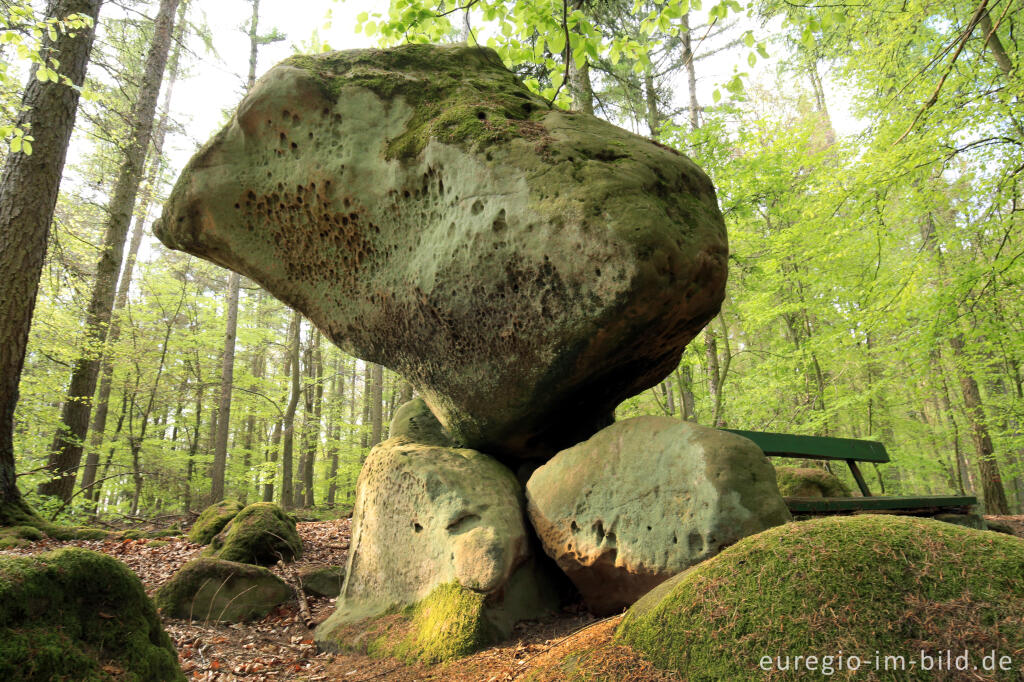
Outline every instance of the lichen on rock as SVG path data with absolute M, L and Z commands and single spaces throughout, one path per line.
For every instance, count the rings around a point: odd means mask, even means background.
M 792 519 L 777 488 L 773 468 L 761 450 L 749 440 L 727 432 L 667 417 L 645 416 L 617 422 L 586 441 L 561 452 L 535 471 L 526 485 L 529 516 L 545 550 L 577 586 L 591 610 L 601 615 L 619 612 L 656 585 L 687 568 L 709 558 L 736 541 Z
M 176 652 L 138 578 L 124 564 L 102 554 L 75 548 L 68 548 L 29 557 L 0 557 L 0 678 L 44 682 L 51 680 L 105 680 L 111 678 L 110 670 L 118 670 L 116 679 L 137 682 L 185 680 L 178 666 Z
M 246 96 L 229 124 L 194 157 L 178 180 L 155 232 L 163 242 L 244 274 L 305 315 L 343 350 L 398 371 L 414 385 L 455 446 L 479 450 L 506 462 L 545 459 L 611 423 L 613 408 L 623 399 L 654 385 L 677 366 L 682 349 L 717 312 L 724 294 L 727 248 L 724 226 L 711 180 L 685 156 L 591 116 L 554 109 L 522 85 L 491 49 L 465 46 L 408 45 L 386 50 L 360 50 L 290 58 L 267 73 Z

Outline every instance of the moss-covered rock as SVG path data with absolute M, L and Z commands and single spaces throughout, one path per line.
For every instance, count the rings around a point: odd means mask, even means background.
M 675 670 L 687 680 L 731 680 L 762 679 L 795 680 L 820 676 L 825 663 L 839 676 L 859 662 L 865 679 L 898 680 L 947 678 L 915 676 L 924 655 L 969 651 L 972 665 L 982 666 L 982 656 L 994 651 L 1013 657 L 1012 671 L 988 673 L 985 679 L 1020 680 L 1024 665 L 1018 654 L 1024 647 L 1024 541 L 926 519 L 888 515 L 862 515 L 789 523 L 748 538 L 657 587 L 630 608 L 619 629 L 620 639 L 636 648 L 661 668 Z M 873 667 L 875 652 L 914 661 L 917 668 L 887 672 Z M 794 670 L 793 656 L 817 656 L 817 671 Z
M 728 244 L 711 180 L 686 156 L 589 115 L 558 110 L 526 88 L 491 49 L 458 45 L 405 45 L 290 58 L 270 71 L 251 89 L 228 125 L 200 150 L 180 176 L 155 232 L 164 243 L 243 273 L 314 321 L 342 349 L 400 372 L 416 387 L 456 446 L 477 449 L 501 460 L 544 459 L 611 423 L 613 410 L 621 400 L 653 386 L 676 367 L 683 348 L 717 312 L 724 294 Z
M 292 597 L 292 590 L 288 585 L 267 569 L 254 565 L 208 558 L 199 558 L 188 563 L 157 591 L 155 598 L 156 604 L 164 615 L 189 620 L 234 622 L 262 618 L 274 608 Z
M 14 526 L 10 527 L 0 527 L 0 549 L 6 549 L 27 546 L 33 542 L 43 539 L 46 535 L 37 528 L 33 526 Z
M 219 532 L 243 509 L 243 505 L 237 500 L 230 499 L 220 501 L 207 507 L 199 516 L 189 533 L 189 539 L 196 544 L 208 545 Z
M 269 502 L 260 502 L 249 505 L 240 511 L 213 539 L 205 552 L 210 556 L 228 561 L 265 565 L 272 565 L 282 558 L 286 563 L 302 556 L 302 542 L 296 530 L 296 523 L 279 505 Z
M 315 565 L 304 567 L 297 572 L 299 580 L 305 592 L 314 596 L 337 597 L 340 593 L 345 578 L 345 569 L 340 566 Z
M 428 445 L 447 446 L 451 445 L 451 439 L 445 434 L 442 426 L 422 398 L 416 398 L 398 407 L 390 424 L 389 433 L 389 438 L 403 437 L 413 442 Z
M 849 489 L 841 479 L 822 468 L 781 466 L 775 466 L 776 476 L 780 493 L 785 497 L 817 498 L 824 497 L 847 497 L 851 494 Z
M 171 680 L 183 680 L 172 643 L 162 628 L 155 609 L 138 578 L 124 564 L 104 555 L 76 548 L 69 548 L 25 558 L 0 558 L 0 678 L 11 680 L 136 680 L 140 682 Z

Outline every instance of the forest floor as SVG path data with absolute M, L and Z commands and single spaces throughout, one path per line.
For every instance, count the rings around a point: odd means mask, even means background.
M 629 647 L 613 644 L 614 630 L 622 616 L 599 620 L 578 606 L 544 620 L 518 624 L 510 640 L 449 664 L 427 665 L 346 653 L 317 652 L 312 631 L 304 625 L 295 602 L 288 602 L 259 621 L 230 624 L 163 618 L 164 626 L 176 646 L 183 672 L 191 679 L 213 682 L 245 682 L 342 680 L 346 682 L 397 681 L 507 682 L 527 678 L 540 682 L 564 680 L 571 671 L 598 673 L 602 678 L 636 682 L 658 682 L 680 679 L 673 674 L 658 671 Z M 98 551 L 123 561 L 138 575 L 151 595 L 187 562 L 198 555 L 204 547 L 175 537 L 159 540 L 56 541 L 48 538 L 1 554 L 28 555 L 69 546 Z M 304 543 L 304 558 L 291 565 L 297 569 L 309 564 L 346 565 L 350 533 L 349 518 L 297 524 Z M 334 599 L 307 597 L 314 622 L 320 623 L 333 611 Z M 1024 539 L 1024 516 L 985 517 L 1003 523 Z M 284 579 L 277 567 L 270 568 Z

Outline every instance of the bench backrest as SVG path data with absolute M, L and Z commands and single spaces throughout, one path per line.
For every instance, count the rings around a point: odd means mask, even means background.
M 806 459 L 857 461 L 880 463 L 890 462 L 890 458 L 883 444 L 879 442 L 865 440 L 759 432 L 731 429 L 722 429 L 752 440 L 767 456 L 792 457 Z

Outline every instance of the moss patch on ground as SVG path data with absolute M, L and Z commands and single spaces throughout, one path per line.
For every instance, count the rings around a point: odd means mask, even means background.
M 775 466 L 779 492 L 785 497 L 848 497 L 851 493 L 848 487 L 836 476 L 824 469 L 808 467 Z
M 291 561 L 301 557 L 303 549 L 301 539 L 298 535 L 295 522 L 279 505 L 269 502 L 258 502 L 245 507 L 213 538 L 205 554 L 227 561 L 264 565 L 273 565 L 280 559 Z
M 242 504 L 236 500 L 230 499 L 221 501 L 207 507 L 200 515 L 193 526 L 189 534 L 189 539 L 196 544 L 208 545 L 213 539 L 244 508 Z
M 631 607 L 618 631 L 619 640 L 636 648 L 661 668 L 678 671 L 685 680 L 760 679 L 767 674 L 759 665 L 764 656 L 772 657 L 772 680 L 806 679 L 808 670 L 793 671 L 793 655 L 815 655 L 819 672 L 827 655 L 835 677 L 849 677 L 849 665 L 839 671 L 836 655 L 860 657 L 862 674 L 875 652 L 921 662 L 921 652 L 969 651 L 978 666 L 990 650 L 1013 656 L 1013 671 L 992 674 L 986 679 L 1017 680 L 1024 669 L 1024 618 L 1024 542 L 1016 538 L 954 526 L 928 519 L 884 515 L 827 518 L 787 524 L 744 539 L 717 556 L 663 583 Z M 916 668 L 908 671 L 870 671 L 876 680 L 915 679 Z M 779 670 L 774 657 L 790 656 L 790 671 Z
M 156 605 L 165 616 L 202 621 L 226 621 L 233 622 L 262 618 L 274 608 L 292 597 L 292 589 L 267 569 L 253 565 L 208 558 L 199 558 L 188 563 L 169 581 L 158 590 L 155 596 Z
M 172 643 L 162 628 L 154 606 L 145 593 L 141 581 L 123 564 L 102 554 L 75 548 L 68 548 L 31 557 L 0 558 L 0 678 L 23 680 L 183 680 Z
M 465 656 L 489 644 L 495 639 L 484 612 L 485 595 L 465 589 L 456 582 L 441 584 L 413 608 L 410 631 L 391 653 L 399 658 L 430 663 L 448 661 Z

